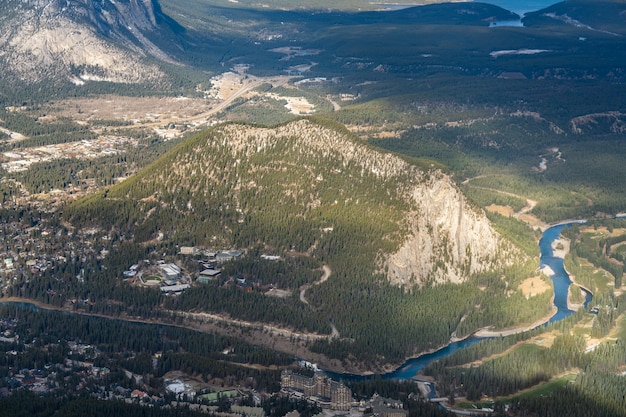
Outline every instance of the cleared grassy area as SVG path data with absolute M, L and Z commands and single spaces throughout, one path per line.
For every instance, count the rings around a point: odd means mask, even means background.
M 217 401 L 219 397 L 228 397 L 226 398 L 236 397 L 240 393 L 236 390 L 226 390 L 224 391 L 214 392 L 206 394 L 201 396 L 201 398 L 206 400 L 209 401 Z
M 558 389 L 563 387 L 572 382 L 576 379 L 577 375 L 576 373 L 571 373 L 554 379 L 546 383 L 540 384 L 535 387 L 531 388 L 511 397 L 503 398 L 504 401 L 510 401 L 514 399 L 523 398 L 535 398 L 548 396 Z
M 471 410 L 489 409 L 493 409 L 494 405 L 494 402 L 492 401 L 468 402 L 464 401 L 463 402 L 459 402 L 455 408 Z
M 577 375 L 576 373 L 570 373 L 556 378 L 523 391 L 513 396 L 501 397 L 496 399 L 505 403 L 509 403 L 520 398 L 536 398 L 549 396 L 554 392 L 572 382 L 576 379 Z M 466 401 L 460 401 L 455 407 L 459 409 L 471 410 L 490 409 L 494 409 L 494 400 L 485 400 L 474 402 Z
M 594 283 L 599 292 L 608 292 L 609 290 L 613 290 L 614 286 L 614 281 L 612 277 L 605 271 L 600 269 L 590 268 L 593 271 L 591 276 Z
M 611 250 L 616 253 L 626 253 L 626 242 L 624 242 L 617 245 L 614 245 Z
M 591 337 L 591 332 L 593 321 L 595 316 L 591 315 L 588 315 L 583 318 L 579 324 L 572 329 L 573 334 L 577 336 Z
M 519 354 L 524 354 L 533 353 L 540 350 L 543 350 L 544 348 L 533 343 L 525 343 L 520 345 L 514 350 Z
M 163 277 L 159 275 L 153 275 L 146 277 L 145 281 L 161 281 Z
M 575 282 L 589 289 L 595 294 L 609 294 L 615 291 L 616 277 L 622 274 L 621 260 L 615 258 L 621 256 L 620 250 L 624 247 L 623 242 L 619 242 L 625 232 L 619 228 L 609 230 L 605 227 L 596 225 L 582 228 L 573 241 L 571 252 L 566 258 L 566 268 L 573 277 Z

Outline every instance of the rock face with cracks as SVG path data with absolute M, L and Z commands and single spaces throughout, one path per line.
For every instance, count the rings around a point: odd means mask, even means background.
M 464 196 L 445 174 L 433 177 L 424 183 L 416 186 L 409 195 L 418 207 L 418 212 L 410 217 L 408 236 L 398 251 L 387 257 L 386 263 L 388 279 L 393 283 L 404 286 L 420 285 L 425 283 L 462 282 L 471 274 L 487 270 L 492 267 L 498 253 L 502 250 L 503 242 L 497 233 L 493 230 L 484 214 L 479 210 L 469 204 Z
M 165 75 L 155 64 L 146 62 L 148 57 L 170 62 L 175 62 L 151 40 L 152 36 L 167 27 L 171 22 L 161 12 L 156 3 L 151 0 L 92 1 L 82 0 L 36 0 L 28 1 L 6 0 L 0 7 L 0 64 L 5 74 L 27 83 L 34 83 L 43 81 L 72 82 L 81 84 L 88 80 L 105 81 L 124 83 L 157 83 L 165 80 Z
M 492 227 L 482 210 L 470 204 L 449 175 L 436 171 L 426 173 L 398 156 L 381 152 L 348 140 L 342 135 L 332 130 L 322 128 L 303 120 L 280 127 L 275 130 L 251 128 L 234 125 L 226 127 L 229 132 L 224 138 L 224 145 L 233 148 L 235 155 L 244 150 L 247 157 L 279 141 L 281 136 L 302 135 L 307 147 L 297 149 L 302 153 L 310 152 L 310 157 L 321 155 L 328 158 L 336 158 L 344 166 L 352 164 L 358 166 L 363 176 L 372 175 L 389 183 L 396 182 L 398 195 L 412 208 L 405 213 L 404 240 L 397 251 L 383 255 L 387 279 L 393 284 L 407 287 L 420 286 L 428 283 L 463 282 L 472 274 L 492 269 L 503 253 L 512 250 Z

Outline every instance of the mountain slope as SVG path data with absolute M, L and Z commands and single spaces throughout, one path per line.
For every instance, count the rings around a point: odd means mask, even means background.
M 579 0 L 567 0 L 541 10 L 527 14 L 523 20 L 525 25 L 529 27 L 543 27 L 568 26 L 583 31 L 587 31 L 587 35 L 607 35 L 620 37 L 626 34 L 625 26 L 626 22 L 626 3 L 620 0 L 605 0 L 601 1 Z
M 162 36 L 170 35 L 181 29 L 160 11 L 157 3 L 151 0 L 94 1 L 78 0 L 65 1 L 57 0 L 38 0 L 27 2 L 8 0 L 0 7 L 0 64 L 4 73 L 27 83 L 32 83 L 44 80 L 63 81 L 71 80 L 78 84 L 86 80 L 100 80 L 125 83 L 160 82 L 166 77 L 156 65 L 147 62 L 147 58 L 155 58 L 159 60 L 173 62 L 172 58 L 154 43 Z
M 446 173 L 429 167 L 425 169 L 408 160 L 365 144 L 342 127 L 325 122 L 302 119 L 272 128 L 235 124 L 219 125 L 192 137 L 135 176 L 107 190 L 75 202 L 63 209 L 63 217 L 77 228 L 101 228 L 118 240 L 139 242 L 161 254 L 184 245 L 217 249 L 234 248 L 250 252 L 248 257 L 228 267 L 235 273 L 249 271 L 250 264 L 261 262 L 258 253 L 270 253 L 291 261 L 311 257 L 309 276 L 321 276 L 321 264 L 333 271 L 328 278 L 308 288 L 304 302 L 298 295 L 303 288 L 288 279 L 296 279 L 297 270 L 290 271 L 280 288 L 293 295 L 284 299 L 274 299 L 255 292 L 245 295 L 225 289 L 217 282 L 194 286 L 179 297 L 163 300 L 165 309 L 209 312 L 243 320 L 259 321 L 299 332 L 328 334 L 306 349 L 342 361 L 345 370 L 373 369 L 446 343 L 454 332 L 461 337 L 485 326 L 509 327 L 518 323 L 537 320 L 549 311 L 549 294 L 529 299 L 516 289 L 526 274 L 522 269 L 509 275 L 505 268 L 518 258 L 513 247 L 493 230 L 481 210 L 471 205 Z M 247 272 L 264 284 L 275 282 L 273 275 L 259 272 Z M 331 337 L 331 328 L 341 336 Z
M 491 268 L 501 246 L 500 238 L 491 228 L 483 213 L 470 206 L 448 176 L 438 171 L 426 172 L 398 156 L 381 152 L 355 140 L 346 132 L 340 132 L 306 120 L 300 120 L 272 129 L 231 124 L 218 127 L 195 137 L 135 177 L 109 190 L 104 199 L 96 197 L 77 206 L 76 219 L 91 217 L 86 211 L 96 207 L 131 203 L 129 218 L 122 223 L 103 210 L 99 225 L 106 227 L 113 225 L 140 240 L 151 240 L 161 231 L 167 239 L 182 245 L 190 244 L 247 247 L 260 244 L 279 251 L 290 250 L 313 253 L 323 259 L 347 253 L 366 251 L 379 259 L 377 267 L 387 269 L 390 282 L 410 286 L 428 281 L 447 282 L 462 282 L 471 274 Z

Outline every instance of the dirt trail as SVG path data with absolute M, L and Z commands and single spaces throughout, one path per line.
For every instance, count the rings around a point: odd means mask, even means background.
M 517 212 L 514 213 L 514 217 L 517 218 L 521 217 L 523 215 L 528 213 L 534 209 L 538 202 L 521 195 L 508 192 L 496 189 L 476 186 L 471 186 L 474 188 L 489 191 L 508 196 L 524 200 L 526 201 L 526 206 L 525 206 Z
M 471 187 L 504 195 L 520 199 L 526 201 L 526 206 L 522 207 L 519 211 L 512 213 L 513 217 L 520 220 L 534 228 L 538 228 L 545 229 L 548 225 L 530 213 L 535 208 L 538 203 L 537 201 L 518 194 L 492 188 L 469 185 Z M 481 175 L 479 176 L 465 179 L 461 184 L 468 185 L 472 180 L 485 177 L 485 175 Z
M 325 265 L 322 268 L 324 272 L 323 273 L 322 277 L 317 281 L 316 281 L 311 285 L 318 285 L 326 281 L 330 276 L 332 272 L 332 271 L 329 266 Z M 300 287 L 300 301 L 308 305 L 309 303 L 305 296 L 306 291 L 312 286 L 309 284 L 305 284 Z
M 333 105 L 333 110 L 336 112 L 341 110 L 341 105 L 339 104 L 335 101 L 329 98 L 328 97 L 329 102 Z
M 7 142 L 13 142 L 20 141 L 26 139 L 26 136 L 22 135 L 21 133 L 15 132 L 5 128 L 1 127 L 0 128 L 0 132 L 5 134 L 9 136 L 9 139 L 7 139 Z
M 163 310 L 163 312 L 169 314 L 173 318 L 178 317 L 189 320 L 187 323 L 174 323 L 174 321 L 153 319 L 147 319 L 139 317 L 117 316 L 112 316 L 104 314 L 87 312 L 73 309 L 66 307 L 60 307 L 47 304 L 34 300 L 18 297 L 8 297 L 4 298 L 0 298 L 0 304 L 7 303 L 23 303 L 33 305 L 42 310 L 50 310 L 86 316 L 97 317 L 108 319 L 139 323 L 164 325 L 190 329 L 195 331 L 200 329 L 192 323 L 216 324 L 222 326 L 233 326 L 239 328 L 245 328 L 261 332 L 281 336 L 287 339 L 291 339 L 307 341 L 321 340 L 339 337 L 339 333 L 331 322 L 331 334 L 322 334 L 298 332 L 290 329 L 267 324 L 259 322 L 253 322 L 231 318 L 225 315 L 206 313 L 198 313 L 169 310 Z

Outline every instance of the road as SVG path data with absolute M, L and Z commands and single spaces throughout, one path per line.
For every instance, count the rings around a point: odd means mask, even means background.
M 236 100 L 246 94 L 262 85 L 267 83 L 276 86 L 281 86 L 287 83 L 293 77 L 285 76 L 269 77 L 259 78 L 250 76 L 238 90 L 211 109 L 193 116 L 185 117 L 184 119 L 176 118 L 160 119 L 159 121 L 141 124 L 142 127 L 153 128 L 162 128 L 170 123 L 181 124 L 179 123 L 201 122 L 199 125 L 208 123 L 209 118 L 222 111 L 232 104 Z
M 522 221 L 534 228 L 538 227 L 544 229 L 548 226 L 543 222 L 531 215 L 530 212 L 534 209 L 538 202 L 521 195 L 497 189 L 485 187 L 475 186 L 470 184 L 469 186 L 474 188 L 497 193 L 520 199 L 526 201 L 526 205 L 517 212 L 513 213 L 513 217 Z M 485 175 L 481 175 L 472 178 L 468 178 L 463 181 L 462 184 L 467 185 L 471 181 L 475 179 L 486 177 Z
M 223 315 L 207 313 L 196 313 L 171 310 L 163 310 L 163 312 L 170 316 L 173 320 L 159 320 L 136 317 L 112 316 L 106 314 L 86 312 L 78 310 L 74 310 L 68 307 L 60 307 L 47 304 L 34 300 L 18 297 L 8 297 L 4 298 L 0 298 L 0 303 L 19 303 L 30 304 L 40 309 L 58 311 L 72 314 L 138 323 L 154 324 L 198 330 L 198 328 L 190 324 L 190 322 L 203 323 L 212 323 L 220 325 L 231 325 L 240 328 L 246 328 L 276 335 L 279 335 L 289 340 L 296 340 L 311 341 L 329 339 L 339 337 L 337 329 L 331 324 L 331 334 L 304 333 L 281 327 L 258 322 L 254 322 L 236 319 L 231 318 Z M 177 323 L 176 317 L 189 320 L 188 323 Z
M 325 265 L 321 268 L 323 269 L 323 274 L 321 278 L 317 281 L 316 281 L 311 285 L 318 285 L 326 281 L 330 276 L 332 272 L 332 271 L 329 266 Z M 312 286 L 308 284 L 306 284 L 301 286 L 300 291 L 300 301 L 308 305 L 309 303 L 307 299 L 306 301 L 305 295 L 306 291 Z
M 236 319 L 217 314 L 205 313 L 196 313 L 176 311 L 167 310 L 166 312 L 173 316 L 177 316 L 197 322 L 213 323 L 225 325 L 231 325 L 240 328 L 247 328 L 281 336 L 287 339 L 291 339 L 308 341 L 323 340 L 338 337 L 339 333 L 331 323 L 331 335 L 326 335 L 322 334 L 297 332 L 293 330 L 273 325 L 257 322 L 253 322 Z
M 26 139 L 26 136 L 22 135 L 21 133 L 15 132 L 5 128 L 1 127 L 0 128 L 0 132 L 5 134 L 9 136 L 8 142 L 12 142 L 19 141 Z
M 311 285 L 318 285 L 326 281 L 330 276 L 332 272 L 331 268 L 327 265 L 323 265 L 322 270 L 323 268 L 323 274 L 318 281 L 316 281 Z M 306 284 L 300 287 L 300 301 L 308 305 L 309 303 L 305 296 L 306 291 L 312 286 L 308 284 Z M 340 334 L 334 324 L 330 322 L 331 330 L 331 335 L 328 337 L 331 339 L 339 338 Z

